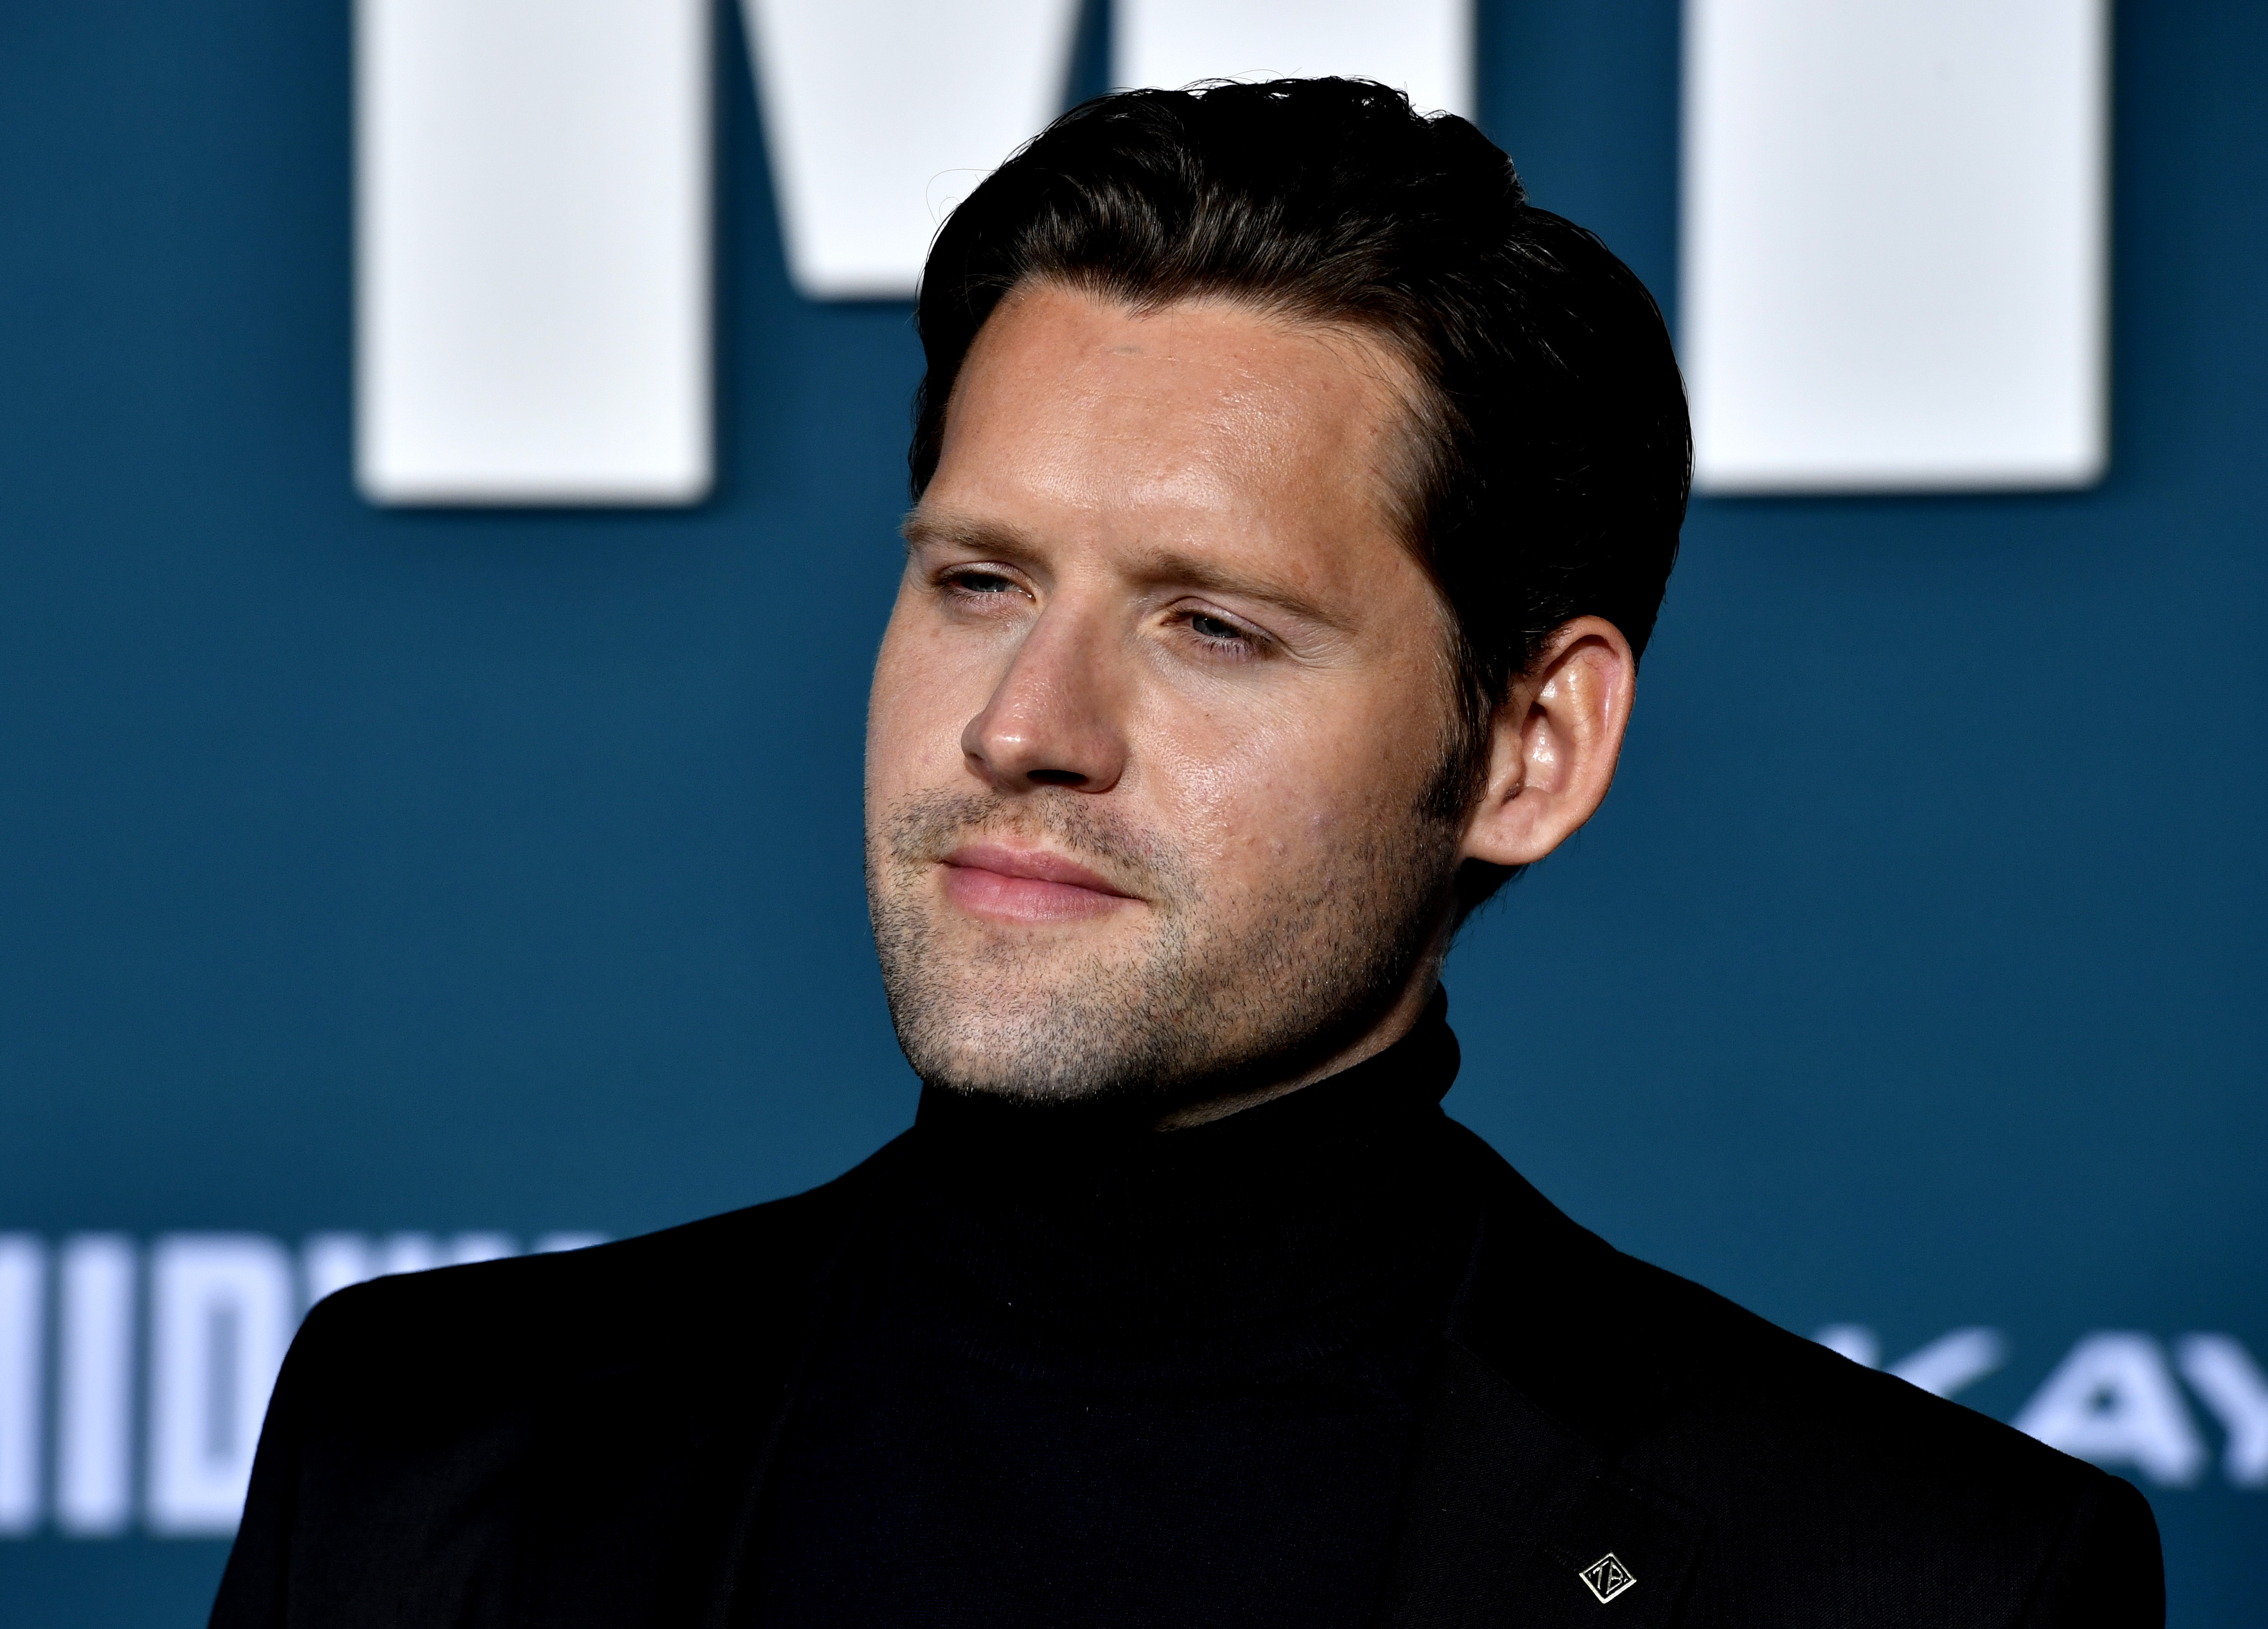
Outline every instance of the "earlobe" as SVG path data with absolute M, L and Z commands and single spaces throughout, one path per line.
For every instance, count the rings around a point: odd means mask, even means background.
M 1631 705 L 1636 663 L 1627 641 L 1613 625 L 1598 617 L 1582 617 L 1555 629 L 1537 662 L 1514 683 L 1491 722 L 1486 789 L 1469 821 L 1460 856 L 1504 867 L 1525 865 L 1543 858 L 1587 820 L 1602 803 L 1611 782 Z

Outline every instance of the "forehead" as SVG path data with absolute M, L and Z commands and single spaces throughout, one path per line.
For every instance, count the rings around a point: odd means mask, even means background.
M 1410 383 L 1407 369 L 1387 346 L 1361 333 L 1283 319 L 1221 299 L 1191 300 L 1142 311 L 1060 285 L 1032 285 L 1011 294 L 982 330 L 955 383 L 938 473 L 922 504 L 1097 536 L 1138 531 L 1142 541 L 1342 556 L 1397 542 L 1393 512 Z

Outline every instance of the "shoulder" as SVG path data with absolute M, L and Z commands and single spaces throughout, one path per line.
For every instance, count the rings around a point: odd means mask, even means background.
M 595 1371 L 697 1361 L 719 1339 L 741 1350 L 799 1321 L 879 1156 L 854 1171 L 805 1193 L 639 1236 L 568 1252 L 520 1257 L 370 1280 L 330 1295 L 311 1311 L 293 1345 L 285 1372 L 298 1390 L 342 1388 L 357 1410 L 369 1411 L 373 1397 L 443 1393 L 461 1407 L 561 1385 Z
M 1959 1598 L 1980 1622 L 2153 1624 L 2162 1618 L 2156 1530 L 2146 1502 L 2130 1485 L 1978 1413 L 1853 1362 L 1660 1269 L 1622 1258 L 1633 1301 L 1653 1319 L 1679 1371 L 1663 1376 L 1664 1411 L 1624 1459 L 1624 1469 L 1680 1497 L 1704 1515 L 1726 1570 L 1784 1596 L 1792 1608 L 1829 1575 L 1867 1580 L 1867 1588 L 1909 1596 L 1915 1610 Z M 2086 1609 L 2073 1618 L 2054 1603 Z
M 431 1380 L 462 1393 L 499 1383 L 522 1389 L 566 1378 L 578 1371 L 690 1354 L 697 1342 L 726 1334 L 750 1337 L 793 1317 L 813 1291 L 880 1155 L 855 1170 L 807 1192 L 642 1236 L 568 1252 L 519 1257 L 369 1280 L 330 1295 L 310 1312 L 292 1348 L 291 1362 L 303 1370 L 386 1376 L 398 1384 Z
M 1623 1468 L 1682 1500 L 1704 1516 L 1713 1565 L 1697 1580 L 1697 1605 L 1715 1599 L 1720 1618 L 1797 1621 L 1847 1593 L 1898 1605 L 1881 1620 L 2139 1626 L 2163 1622 L 2162 1582 L 2155 1525 L 2146 1501 L 2127 1483 L 2025 1436 L 2005 1424 L 1807 1341 L 1686 1280 L 1624 1256 L 1623 1277 L 1634 1302 L 1657 1328 L 1676 1370 L 1661 1377 L 1665 1407 L 1653 1428 L 1624 1456 Z
M 714 1531 L 786 1394 L 831 1263 L 890 1149 L 809 1193 L 613 1244 L 373 1280 L 329 1296 L 309 1315 L 286 1358 L 263 1427 L 243 1520 L 212 1621 L 226 1629 L 359 1624 L 503 1623 L 533 1610 L 507 1599 L 529 1577 L 581 1577 L 576 1567 L 602 1559 L 601 1584 L 617 1589 L 633 1574 L 664 1581 L 700 1577 L 723 1539 Z
M 1489 1216 L 1504 1237 L 1484 1243 L 1465 1321 L 1473 1351 L 1611 1474 L 1661 1498 L 1702 1534 L 1694 1586 L 1697 1620 L 1716 1595 L 1732 1622 L 2157 1623 L 2163 1614 L 2156 1533 L 2146 1503 L 2130 1485 L 1979 1414 L 1792 1334 L 1702 1287 L 1617 1251 L 1562 1215 L 1491 1153 L 1484 1153 Z M 1547 1342 L 1520 1337 L 1538 1307 L 1555 1301 L 1563 1312 Z M 1840 1596 L 1852 1589 L 1897 1611 L 1866 1613 Z M 2079 1617 L 2056 1604 L 2068 1596 L 2094 1603 Z

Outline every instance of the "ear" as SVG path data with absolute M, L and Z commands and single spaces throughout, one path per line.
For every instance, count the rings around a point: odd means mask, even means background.
M 1555 628 L 1536 664 L 1516 681 L 1491 719 L 1486 791 L 1469 818 L 1459 856 L 1506 867 L 1528 864 L 1547 855 L 1587 820 L 1602 802 L 1613 777 L 1632 702 L 1636 663 L 1629 643 L 1618 629 L 1601 618 L 1586 615 Z

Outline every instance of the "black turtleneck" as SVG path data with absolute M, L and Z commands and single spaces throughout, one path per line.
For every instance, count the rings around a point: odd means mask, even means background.
M 1376 1605 L 1419 1387 L 1469 1253 L 1477 1204 L 1456 1179 L 1440 1102 L 1458 1066 L 1440 995 L 1408 1038 L 1351 1070 L 1248 1111 L 1194 1128 L 1160 1133 L 1094 1109 L 1031 1108 L 924 1090 L 914 1129 L 893 1148 L 874 1213 L 838 1271 L 833 1324 L 814 1351 L 770 1477 L 769 1518 L 747 1576 L 754 1622 L 766 1625 L 1295 1625 L 1307 1629 L 1367 1623 Z

